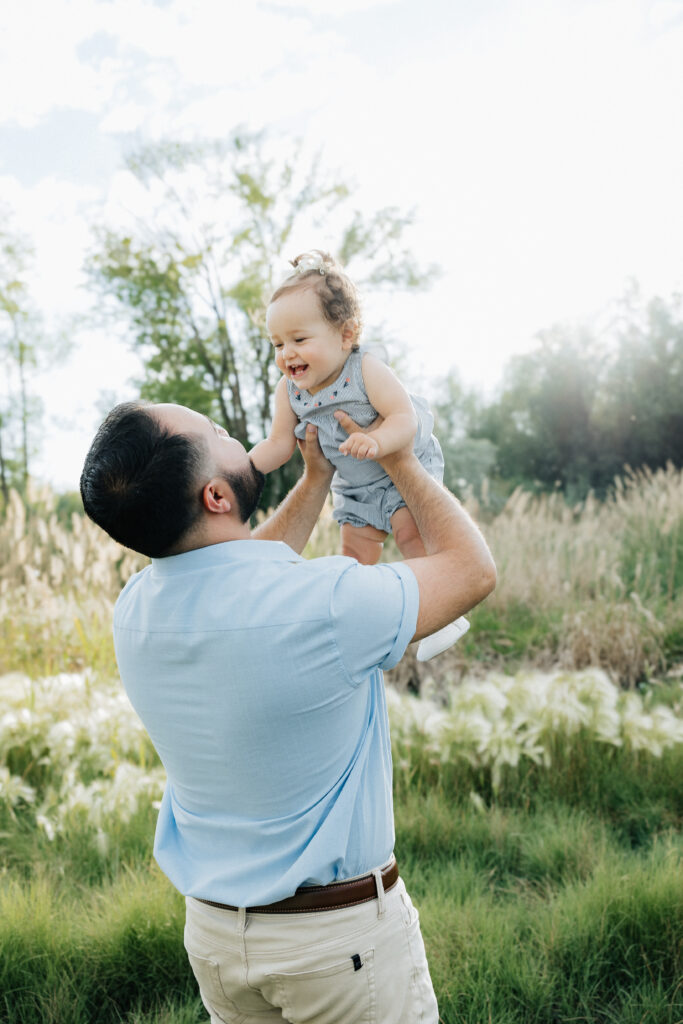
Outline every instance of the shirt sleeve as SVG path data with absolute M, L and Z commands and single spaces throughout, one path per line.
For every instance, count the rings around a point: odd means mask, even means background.
M 391 669 L 399 662 L 415 632 L 419 605 L 419 590 L 415 574 L 404 563 L 396 563 L 366 566 L 353 562 L 340 576 L 333 590 L 330 610 L 340 655 L 352 681 L 356 685 L 363 681 L 374 668 Z

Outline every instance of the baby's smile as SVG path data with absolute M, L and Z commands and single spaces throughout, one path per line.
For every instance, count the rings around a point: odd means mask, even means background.
M 304 374 L 308 368 L 308 364 L 297 364 L 288 367 L 288 371 L 291 377 L 295 378 L 300 376 Z

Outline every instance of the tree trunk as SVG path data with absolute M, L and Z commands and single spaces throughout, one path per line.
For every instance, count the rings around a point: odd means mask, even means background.
M 2 444 L 2 426 L 0 423 L 0 488 L 4 501 L 5 508 L 7 506 L 9 499 L 9 488 L 7 478 L 6 468 Z
M 28 425 L 28 411 L 26 381 L 26 362 L 25 357 L 26 347 L 20 337 L 15 317 L 13 324 L 16 347 L 16 354 L 20 388 L 20 406 L 22 462 L 22 490 L 25 495 L 28 480 L 29 470 Z

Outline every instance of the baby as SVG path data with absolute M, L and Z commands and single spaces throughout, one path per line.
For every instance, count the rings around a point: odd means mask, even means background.
M 340 523 L 342 552 L 369 566 L 378 562 L 384 541 L 390 531 L 404 559 L 427 554 L 414 521 L 400 495 L 377 460 L 409 443 L 415 434 L 414 452 L 428 473 L 441 483 L 444 465 L 440 445 L 432 433 L 433 417 L 424 399 L 410 395 L 385 363 L 359 347 L 361 327 L 360 305 L 354 285 L 332 257 L 318 249 L 299 255 L 293 262 L 294 271 L 273 294 L 267 309 L 266 324 L 275 352 L 275 361 L 283 376 L 276 387 L 274 413 L 270 436 L 253 447 L 249 456 L 260 471 L 267 474 L 287 462 L 296 447 L 296 437 L 303 438 L 309 421 L 316 426 L 322 451 L 336 469 L 331 487 L 334 501 L 333 517 Z M 423 662 L 446 650 L 467 631 L 470 622 L 461 617 L 419 643 L 417 658 Z M 370 434 L 355 432 L 347 436 L 334 414 L 343 409 L 360 427 L 367 427 L 380 415 L 384 421 Z

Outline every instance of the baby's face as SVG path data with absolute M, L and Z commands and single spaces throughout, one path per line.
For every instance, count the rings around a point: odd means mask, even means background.
M 324 318 L 318 296 L 313 287 L 299 287 L 287 291 L 268 307 L 266 317 L 267 330 L 274 348 L 276 364 L 283 374 L 295 383 L 297 387 L 314 394 L 334 382 L 345 362 L 354 343 L 354 331 L 350 326 L 339 327 L 331 324 Z

